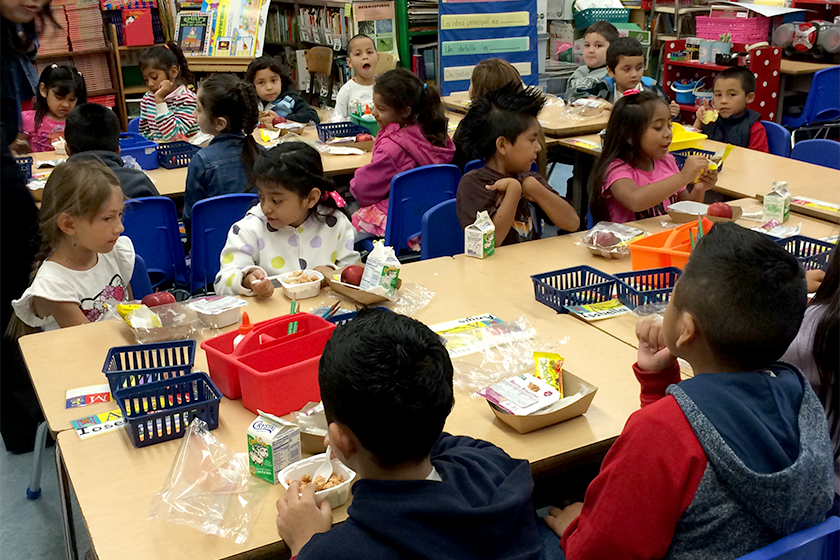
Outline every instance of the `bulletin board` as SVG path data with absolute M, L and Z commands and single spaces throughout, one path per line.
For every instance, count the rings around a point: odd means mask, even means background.
M 500 58 L 506 60 L 516 67 L 527 85 L 538 85 L 537 30 L 536 0 L 485 0 L 481 2 L 462 0 L 439 0 L 439 55 L 441 74 L 442 95 L 449 95 L 454 92 L 467 91 L 474 66 L 484 58 Z

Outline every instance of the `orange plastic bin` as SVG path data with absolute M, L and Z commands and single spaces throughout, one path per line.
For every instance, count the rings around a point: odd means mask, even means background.
M 631 255 L 632 270 L 637 270 L 670 267 L 684 268 L 689 258 L 691 251 L 691 244 L 689 232 L 696 238 L 699 232 L 698 222 L 690 222 L 671 230 L 668 230 L 638 239 L 628 245 Z M 703 222 L 703 231 L 707 234 L 714 224 L 704 217 Z

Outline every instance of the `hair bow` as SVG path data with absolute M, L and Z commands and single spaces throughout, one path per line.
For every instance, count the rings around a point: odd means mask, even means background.
M 326 201 L 328 198 L 332 198 L 338 207 L 341 208 L 345 207 L 346 203 L 342 196 L 335 190 L 329 191 L 325 190 L 322 195 L 321 200 Z
M 625 91 L 623 95 L 625 97 L 638 94 L 641 92 L 637 89 L 629 89 Z

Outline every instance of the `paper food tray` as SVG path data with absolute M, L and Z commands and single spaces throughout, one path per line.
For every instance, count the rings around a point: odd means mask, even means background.
M 372 293 L 361 289 L 355 286 L 332 279 L 328 279 L 329 286 L 336 292 L 349 298 L 363 305 L 370 305 L 390 300 L 382 295 Z M 397 291 L 401 286 L 401 279 L 397 278 Z
M 709 205 L 690 201 L 682 201 L 669 206 L 667 212 L 674 223 L 685 223 L 697 220 L 699 216 L 704 216 L 714 223 L 733 221 L 739 219 L 743 212 L 742 208 L 737 206 L 731 206 L 733 215 L 731 219 L 722 217 L 708 216 L 707 213 Z

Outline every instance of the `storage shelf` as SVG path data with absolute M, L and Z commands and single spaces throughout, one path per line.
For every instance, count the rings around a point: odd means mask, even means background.
M 74 57 L 97 54 L 102 54 L 110 52 L 110 49 L 106 47 L 75 51 L 69 51 L 65 53 L 38 55 L 37 60 L 59 59 L 63 58 Z
M 108 89 L 98 90 L 87 92 L 87 96 L 90 97 L 105 95 L 112 95 L 117 93 L 117 89 L 113 88 Z
M 426 36 L 437 35 L 439 31 L 435 30 L 424 30 L 420 31 L 409 31 L 408 33 L 409 37 Z
M 136 46 L 119 46 L 118 51 L 122 52 L 124 51 L 143 50 L 156 46 L 164 46 L 164 44 L 159 44 L 150 45 Z
M 709 63 L 701 63 L 698 61 L 672 61 L 667 59 L 663 62 L 669 65 L 685 67 L 694 68 L 713 71 L 721 71 L 731 67 L 726 66 Z
M 145 86 L 127 86 L 122 89 L 125 94 L 130 94 L 145 93 L 149 89 Z

